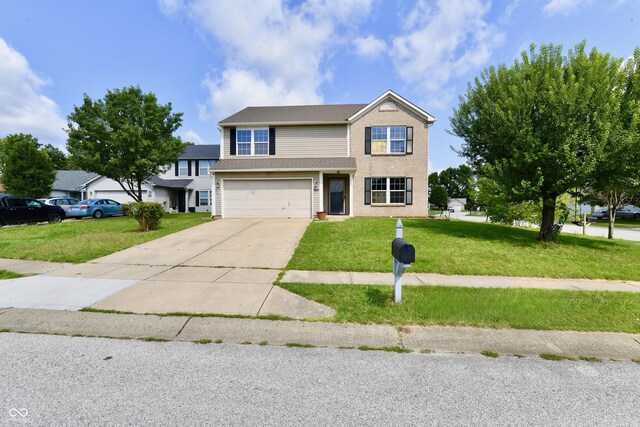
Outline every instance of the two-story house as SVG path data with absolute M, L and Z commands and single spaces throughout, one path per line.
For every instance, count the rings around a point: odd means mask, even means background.
M 225 218 L 311 218 L 320 211 L 333 215 L 364 216 L 428 216 L 428 127 L 436 121 L 430 114 L 390 90 L 368 104 L 248 107 L 219 122 L 221 134 L 220 160 L 213 168 L 213 215 Z
M 211 197 L 212 179 L 209 172 L 220 156 L 220 145 L 188 145 L 176 164 L 167 165 L 165 172 L 157 176 L 152 177 L 150 181 L 143 184 L 143 201 L 162 203 L 168 211 L 185 212 L 190 211 L 211 212 Z M 97 175 L 77 189 L 88 198 L 106 198 L 115 200 L 121 203 L 126 203 L 134 201 L 116 181 L 100 175 Z

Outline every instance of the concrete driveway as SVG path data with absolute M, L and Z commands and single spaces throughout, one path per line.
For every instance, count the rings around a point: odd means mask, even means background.
M 330 316 L 335 313 L 332 309 L 289 292 L 272 284 L 293 253 L 310 220 L 239 220 L 223 219 L 201 225 L 79 265 L 68 265 L 46 274 L 50 281 L 69 278 L 68 283 L 78 285 L 93 283 L 102 285 L 98 291 L 87 294 L 80 303 L 96 308 L 145 313 L 161 313 L 176 312 L 257 315 L 278 315 L 297 318 Z M 0 307 L 2 302 L 2 288 L 0 288 Z M 62 289 L 57 295 L 64 297 Z M 69 286 L 70 293 L 76 288 Z
M 231 267 L 284 269 L 311 220 L 271 219 L 224 219 L 201 225 L 101 258 L 92 261 L 92 263 L 111 264 L 171 266 Z

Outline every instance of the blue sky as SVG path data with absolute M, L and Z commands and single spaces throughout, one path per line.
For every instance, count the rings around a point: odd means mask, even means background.
M 450 147 L 458 147 L 462 141 L 446 133 L 451 113 L 467 84 L 487 66 L 511 62 L 532 43 L 557 43 L 569 48 L 582 40 L 617 57 L 628 57 L 640 43 L 640 0 L 505 0 L 501 1 L 465 0 L 414 1 L 394 0 L 314 0 L 296 1 L 268 0 L 56 0 L 0 0 L 0 136 L 18 132 L 32 133 L 44 143 L 65 144 L 66 117 L 82 100 L 83 93 L 99 99 L 110 89 L 132 85 L 156 93 L 161 103 L 172 102 L 175 111 L 184 112 L 182 128 L 178 132 L 184 139 L 198 143 L 218 143 L 217 121 L 248 105 L 336 103 L 368 103 L 390 88 L 438 118 L 430 133 L 430 164 L 436 170 L 464 163 Z

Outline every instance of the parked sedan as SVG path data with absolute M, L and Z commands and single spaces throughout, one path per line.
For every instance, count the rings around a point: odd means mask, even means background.
M 80 202 L 77 199 L 68 197 L 52 197 L 54 198 L 37 199 L 46 205 L 59 206 L 65 210 L 65 213 L 69 211 L 70 207 Z
M 83 217 L 92 217 L 97 219 L 108 216 L 122 215 L 122 205 L 114 200 L 108 199 L 88 199 L 79 202 L 76 204 L 71 206 L 67 214 L 70 217 L 74 217 L 79 219 Z
M 52 206 L 42 203 L 35 199 L 28 197 L 13 196 L 5 195 L 0 198 L 0 225 L 45 222 L 56 223 L 62 221 L 65 217 L 65 212 L 60 206 Z
M 633 208 L 628 206 L 620 208 L 616 211 L 615 219 L 627 219 L 631 218 L 636 219 L 640 219 L 640 212 Z M 603 208 L 596 211 L 592 214 L 592 217 L 600 219 L 608 219 L 610 215 L 608 209 Z

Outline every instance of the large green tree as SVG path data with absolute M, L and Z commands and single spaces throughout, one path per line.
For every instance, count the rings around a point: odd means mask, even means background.
M 171 103 L 160 106 L 154 93 L 145 93 L 138 87 L 130 87 L 108 91 L 103 99 L 93 100 L 85 94 L 83 104 L 75 107 L 73 111 L 68 117 L 68 139 L 67 148 L 71 156 L 71 162 L 79 168 L 105 176 L 118 182 L 125 192 L 138 201 L 142 201 L 142 184 L 153 176 L 163 172 L 167 166 L 175 162 L 185 149 L 185 144 L 173 134 L 182 124 L 182 113 L 172 113 Z
M 616 210 L 629 203 L 640 194 L 640 49 L 636 49 L 632 58 L 626 60 L 621 70 L 624 80 L 619 113 L 615 117 L 609 137 L 605 142 L 602 153 L 591 175 L 587 186 L 591 196 L 607 207 L 609 212 L 608 238 L 612 240 L 614 233 Z
M 46 144 L 42 149 L 45 151 L 52 162 L 56 170 L 68 170 L 70 167 L 66 154 L 61 150 L 51 144 Z
M 538 240 L 549 241 L 554 237 L 553 226 L 557 197 L 571 189 L 584 185 L 602 150 L 602 144 L 609 136 L 613 115 L 617 113 L 620 100 L 619 60 L 595 49 L 587 53 L 582 42 L 564 56 L 560 45 L 543 45 L 537 51 L 534 45 L 509 67 L 505 65 L 487 68 L 468 88 L 451 118 L 452 133 L 465 141 L 460 152 L 477 171 L 485 163 L 492 165 L 495 172 L 494 177 L 505 190 L 505 195 L 509 201 L 542 201 L 542 216 Z
M 6 191 L 11 194 L 35 197 L 45 197 L 50 194 L 56 175 L 54 166 L 47 154 L 41 147 L 36 138 L 27 134 L 14 134 L 8 136 L 0 141 L 2 155 L 0 161 L 1 179 Z
M 466 165 L 459 165 L 461 166 L 447 168 L 439 173 L 438 180 L 439 184 L 444 186 L 447 190 L 448 196 L 452 198 L 467 198 L 467 204 L 470 205 L 475 201 L 477 191 L 476 188 L 476 180 L 472 169 Z

